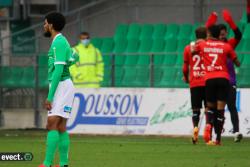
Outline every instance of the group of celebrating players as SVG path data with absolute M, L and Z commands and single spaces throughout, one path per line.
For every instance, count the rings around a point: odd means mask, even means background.
M 240 66 L 240 63 L 234 50 L 242 38 L 242 34 L 237 26 L 234 22 L 229 11 L 225 9 L 222 12 L 223 19 L 230 27 L 234 33 L 234 37 L 229 39 L 226 38 L 227 34 L 227 28 L 225 24 L 216 24 L 218 15 L 215 11 L 211 13 L 204 27 L 198 27 L 195 32 L 196 36 L 196 41 L 191 43 L 185 47 L 184 51 L 183 76 L 183 80 L 190 84 L 191 103 L 193 114 L 192 116 L 193 128 L 194 126 L 192 140 L 195 145 L 198 141 L 198 139 L 200 116 L 202 106 L 202 102 L 204 103 L 206 122 L 203 138 L 207 145 L 221 145 L 221 133 L 223 132 L 225 105 L 227 105 L 231 115 L 231 119 L 233 126 L 233 132 L 235 136 L 234 142 L 239 142 L 243 137 L 239 130 L 239 120 L 236 105 L 236 77 L 234 65 Z M 216 135 L 215 140 L 212 138 L 212 133 L 213 128 Z M 248 3 L 248 8 L 250 9 L 249 5 Z

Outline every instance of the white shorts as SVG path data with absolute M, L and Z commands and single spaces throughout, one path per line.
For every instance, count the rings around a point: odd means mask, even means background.
M 48 116 L 60 116 L 64 118 L 70 118 L 73 102 L 75 90 L 74 91 L 74 86 L 71 80 L 72 79 L 69 79 L 59 82 L 58 86 L 56 90 L 52 104 L 52 108 L 49 112 L 48 110 Z

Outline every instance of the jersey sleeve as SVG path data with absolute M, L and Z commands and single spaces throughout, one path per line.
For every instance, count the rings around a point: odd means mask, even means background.
M 231 46 L 229 44 L 228 47 L 228 54 L 229 58 L 233 61 L 237 58 L 237 56 L 235 52 Z
M 58 42 L 57 41 L 53 47 L 53 51 L 55 56 L 55 60 L 54 64 L 56 65 L 57 64 L 61 64 L 65 65 L 66 64 L 67 56 L 67 48 L 66 44 L 62 43 L 64 42 L 59 41 Z
M 184 76 L 187 77 L 189 71 L 188 67 L 189 69 L 189 56 L 190 52 L 189 54 L 189 49 L 187 45 L 184 50 L 183 57 L 183 61 L 184 61 L 182 69 L 183 73 Z
M 237 44 L 238 45 L 239 42 L 240 41 L 234 38 L 230 38 L 228 41 L 228 45 L 229 43 L 232 48 L 236 48 Z

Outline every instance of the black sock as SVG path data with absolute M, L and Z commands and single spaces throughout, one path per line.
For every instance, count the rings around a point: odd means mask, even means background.
M 214 115 L 214 114 L 216 110 L 212 109 L 208 109 L 207 113 L 206 111 L 207 115 L 206 113 L 207 117 L 207 122 L 205 123 L 213 125 Z
M 217 130 L 217 135 L 216 139 L 217 141 L 221 141 L 221 135 L 223 128 L 225 118 L 224 115 L 224 110 L 218 110 L 217 115 L 217 127 L 218 125 Z
M 200 110 L 193 110 L 192 120 L 193 124 L 194 127 L 198 127 L 198 126 L 200 119 Z

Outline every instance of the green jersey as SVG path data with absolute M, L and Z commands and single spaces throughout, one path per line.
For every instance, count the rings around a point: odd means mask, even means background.
M 59 64 L 63 64 L 64 66 L 62 75 L 60 79 L 62 81 L 66 79 L 70 78 L 69 66 L 72 64 L 71 61 L 72 51 L 70 46 L 66 38 L 61 34 L 57 34 L 54 38 L 48 53 L 48 79 L 51 83 L 53 74 L 55 67 L 55 65 Z

